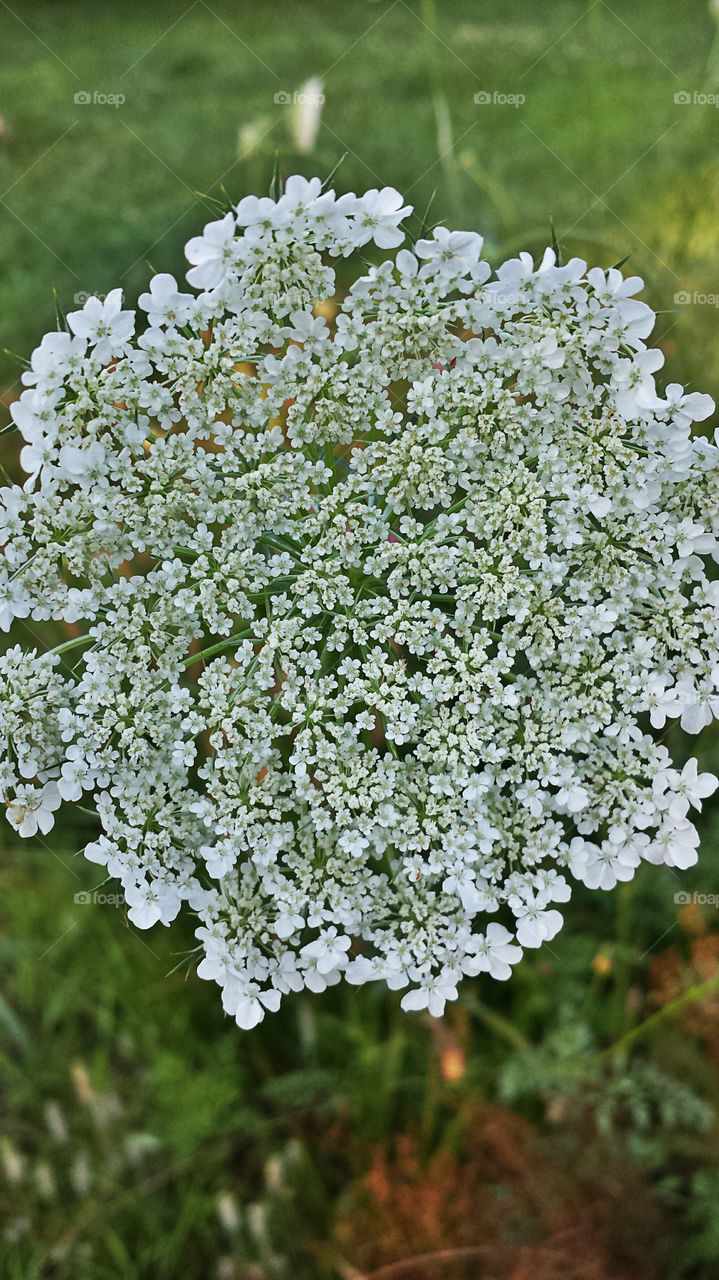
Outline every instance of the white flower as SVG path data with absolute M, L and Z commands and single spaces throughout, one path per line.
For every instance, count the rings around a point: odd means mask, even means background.
M 527 906 L 516 911 L 517 927 L 517 940 L 520 946 L 533 948 L 541 946 L 543 942 L 551 940 L 562 927 L 563 919 L 560 913 L 555 910 L 545 910 L 532 906 Z
M 8 820 L 22 838 L 34 837 L 38 831 L 44 835 L 50 831 L 54 824 L 54 813 L 60 807 L 61 799 L 55 782 L 47 782 L 43 787 L 18 786 L 14 800 L 9 804 L 6 811 Z
M 711 396 L 697 392 L 685 393 L 681 384 L 672 383 L 667 386 L 665 394 L 666 405 L 671 409 L 672 416 L 678 425 L 689 427 L 692 422 L 706 420 L 715 411 L 715 405 Z
M 589 795 L 585 787 L 575 779 L 561 786 L 556 795 L 557 804 L 572 814 L 580 812 L 589 805 Z
M 272 233 L 289 231 L 294 219 L 298 218 L 300 211 L 295 204 L 281 200 L 277 202 L 268 197 L 257 198 L 253 196 L 243 197 L 237 208 L 237 223 L 245 228 L 244 236 L 248 244 L 263 244 Z M 236 250 L 236 243 L 231 247 Z
M 64 474 L 73 479 L 80 479 L 99 472 L 106 457 L 105 448 L 99 441 L 95 441 L 87 447 L 80 447 L 68 444 L 62 446 L 59 453 L 59 466 Z
M 123 353 L 135 330 L 135 312 L 122 310 L 122 289 L 114 289 L 102 300 L 96 297 L 88 298 L 82 309 L 68 314 L 67 321 L 73 333 L 79 339 L 94 348 L 94 356 L 101 363 L 105 363 L 113 357 Z
M 350 949 L 351 939 L 346 936 L 338 935 L 337 930 L 334 926 L 323 931 L 316 940 L 305 945 L 299 954 L 316 967 L 318 973 L 325 976 L 337 969 L 346 965 L 347 961 L 346 952 Z
M 511 966 L 519 962 L 522 955 L 521 947 L 514 944 L 511 933 L 503 926 L 493 922 L 487 928 L 485 933 L 475 938 L 462 967 L 465 973 L 472 976 L 484 972 L 489 973 L 491 977 L 497 980 L 507 980 L 511 975 Z
M 482 237 L 472 232 L 451 232 L 443 226 L 438 226 L 434 230 L 432 239 L 419 240 L 415 246 L 416 255 L 427 262 L 432 270 L 444 275 L 461 274 L 475 265 L 479 260 L 483 243 Z
M 391 187 L 368 190 L 361 199 L 361 212 L 359 216 L 359 236 L 356 242 L 359 246 L 372 240 L 379 247 L 384 249 L 393 248 L 401 244 L 405 234 L 399 229 L 399 223 L 412 212 L 412 206 L 403 206 L 401 194 Z
M 711 773 L 698 773 L 696 758 L 690 758 L 683 767 L 681 773 L 673 769 L 668 769 L 657 775 L 654 782 L 654 791 L 662 808 L 665 802 L 671 818 L 684 819 L 691 805 L 701 811 L 702 800 L 712 795 L 719 785 L 719 780 Z
M 695 827 L 685 819 L 675 819 L 670 817 L 662 825 L 649 846 L 643 853 L 643 857 L 650 862 L 684 870 L 696 863 L 698 858 L 697 849 L 699 837 Z
M 167 273 L 159 273 L 152 278 L 149 291 L 140 295 L 138 305 L 147 312 L 149 324 L 154 326 L 164 324 L 181 325 L 192 315 L 194 299 L 191 295 L 181 293 L 173 276 Z
M 401 1001 L 401 1007 L 406 1011 L 420 1011 L 426 1009 L 432 1017 L 439 1017 L 443 1015 L 446 1002 L 456 1000 L 458 995 L 456 983 L 449 978 L 443 976 L 432 981 L 427 984 L 411 990 L 404 995 Z
M 286 180 L 284 192 L 278 204 L 284 208 L 295 210 L 312 207 L 315 201 L 321 196 L 322 188 L 321 180 L 316 177 L 308 179 L 300 175 L 293 175 Z
M 44 335 L 38 348 L 33 353 L 30 370 L 23 372 L 22 381 L 25 386 L 33 385 L 41 381 L 46 385 L 59 384 L 67 373 L 72 369 L 78 367 L 85 353 L 87 344 L 84 338 L 61 331 Z
M 169 924 L 176 916 L 181 906 L 181 896 L 176 886 L 169 883 L 156 880 L 151 883 L 142 878 L 139 882 L 125 886 L 125 897 L 129 908 L 128 917 L 134 925 L 142 929 L 150 928 L 156 923 Z
M 633 360 L 620 360 L 615 368 L 614 379 L 617 412 L 626 420 L 633 420 L 652 410 L 662 408 L 662 403 L 657 393 L 653 375 L 663 366 L 664 360 L 663 354 L 657 350 L 644 350 L 637 353 Z
M 148 322 L 139 334 L 118 290 L 70 316 L 71 333 L 46 335 L 33 356 L 12 414 L 23 440 L 24 484 L 0 488 L 0 627 L 11 639 L 0 658 L 0 798 L 21 836 L 49 831 L 60 802 L 95 807 L 101 829 L 84 854 L 122 884 L 133 924 L 170 923 L 184 905 L 198 919 L 199 975 L 221 987 L 224 1010 L 248 1029 L 293 993 L 379 980 L 409 1008 L 439 1016 L 466 976 L 506 980 L 525 949 L 552 942 L 574 882 L 609 891 L 645 862 L 687 868 L 697 859 L 698 835 L 688 818 L 718 784 L 691 759 L 680 771 L 654 731 L 696 733 L 719 716 L 719 588 L 710 559 L 719 559 L 719 445 L 690 427 L 712 412 L 709 398 L 671 383 L 663 397 L 654 384 L 662 353 L 644 346 L 654 321 L 635 277 L 522 253 L 490 275 L 477 234 L 445 228 L 367 267 L 358 253 L 341 301 L 334 266 L 369 243 L 396 250 L 411 210 L 393 188 L 340 195 L 296 174 L 276 200 L 249 196 L 187 245 L 191 296 L 168 273 L 155 276 L 140 301 Z M 57 652 L 37 653 L 30 632 L 57 636 Z
M 644 847 L 648 842 L 645 837 L 643 842 L 639 836 L 627 840 L 627 832 L 622 828 L 613 828 L 600 846 L 581 839 L 574 840 L 570 847 L 570 867 L 574 876 L 591 889 L 613 889 L 617 883 L 631 880 L 640 862 Z
M 200 288 L 209 289 L 215 288 L 225 280 L 236 253 L 236 223 L 233 215 L 229 212 L 221 219 L 211 222 L 206 225 L 202 236 L 192 238 L 188 243 L 185 250 L 187 259 L 193 265 L 186 275 L 189 283 Z
M 223 988 L 223 1009 L 234 1017 L 239 1027 L 244 1030 L 251 1030 L 264 1019 L 266 1009 L 276 1012 L 280 1005 L 281 995 L 277 990 L 262 991 L 256 982 L 245 982 L 232 976 Z
M 29 616 L 33 601 L 21 581 L 4 580 L 0 576 L 0 630 L 7 633 L 10 629 L 15 618 L 25 618 Z
M 323 317 L 315 317 L 310 313 L 303 311 L 294 311 L 290 318 L 293 326 L 289 329 L 289 336 L 300 342 L 306 342 L 313 339 L 325 340 L 328 332 L 326 322 Z

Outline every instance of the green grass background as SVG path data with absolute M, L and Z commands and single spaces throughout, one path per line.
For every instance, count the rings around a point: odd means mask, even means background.
M 440 1028 L 399 1013 L 397 998 L 371 989 L 296 1000 L 249 1035 L 223 1019 L 215 988 L 200 982 L 184 958 L 193 941 L 188 927 L 140 935 L 111 904 L 76 904 L 74 894 L 97 886 L 94 870 L 75 854 L 89 835 L 78 828 L 19 846 L 2 833 L 1 914 L 4 1211 L 0 1274 L 14 1277 L 359 1280 L 420 1251 L 448 1254 L 393 1273 L 392 1279 L 517 1276 L 521 1250 L 539 1249 L 528 1273 L 543 1279 L 541 1248 L 571 1236 L 574 1280 L 715 1276 L 719 1268 L 719 1054 L 714 1003 L 692 988 L 714 979 L 719 921 L 711 903 L 683 916 L 673 898 L 679 888 L 719 893 L 719 822 L 710 810 L 703 824 L 702 866 L 681 879 L 652 868 L 616 895 L 579 894 L 553 947 L 528 960 L 508 986 L 472 981 Z M 675 102 L 676 93 L 714 95 L 719 87 L 718 20 L 703 0 L 555 0 L 499 0 L 231 3 L 0 2 L 0 398 L 6 407 L 18 392 L 18 353 L 24 357 L 79 295 L 121 285 L 133 302 L 152 268 L 181 274 L 182 246 L 222 204 L 268 187 L 276 152 L 283 171 L 327 174 L 344 154 L 335 183 L 341 190 L 396 184 L 423 215 L 483 232 L 493 263 L 524 248 L 541 254 L 553 219 L 563 250 L 606 266 L 630 254 L 628 269 L 645 277 L 669 376 L 700 390 L 719 391 L 718 108 L 710 102 Z M 487 1108 L 506 1125 L 521 1122 L 541 1148 L 550 1213 L 516 1205 L 518 1175 L 486 1160 Z M 297 154 L 293 112 L 274 97 L 298 89 L 311 76 L 322 77 L 326 99 L 313 152 Z M 672 970 L 682 1007 L 663 1015 L 656 970 L 658 955 Z M 390 1161 L 390 1207 L 382 1218 L 371 1173 L 380 1159 Z M 458 1223 L 437 1187 L 451 1177 L 442 1161 L 455 1161 L 456 1199 L 470 1206 Z M 497 1273 L 488 1254 L 457 1255 L 486 1241 L 516 1250 Z M 474 103 L 478 91 L 524 96 L 519 106 Z M 698 745 L 704 765 L 719 766 L 717 735 L 708 733 Z M 80 92 L 125 96 L 118 107 L 74 101 Z M 472 1208 L 485 1201 L 509 1205 L 492 1226 Z M 402 1215 L 392 1195 L 408 1207 L 406 1239 L 386 1226 Z M 587 1197 L 560 1190 L 566 1166 Z M 410 1175 L 400 1159 L 407 1142 L 417 1158 Z M 6 438 L 2 464 L 15 471 L 14 447 Z

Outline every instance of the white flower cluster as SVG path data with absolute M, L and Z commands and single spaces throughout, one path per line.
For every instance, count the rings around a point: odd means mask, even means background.
M 47 334 L 33 356 L 13 417 L 24 438 L 25 486 L 0 489 L 0 627 L 19 619 L 75 623 L 75 636 L 47 655 L 17 644 L 0 657 L 0 787 L 10 821 L 22 836 L 48 830 L 59 805 L 92 794 L 103 832 L 84 852 L 121 881 L 135 924 L 170 923 L 184 901 L 200 920 L 201 975 L 221 984 L 225 1009 L 250 1028 L 291 991 L 380 979 L 405 993 L 402 1007 L 440 1014 L 465 974 L 507 978 L 523 951 L 555 936 L 573 880 L 604 890 L 631 878 L 643 859 L 684 869 L 696 860 L 697 834 L 688 814 L 718 785 L 691 760 L 680 772 L 652 733 L 673 718 L 692 734 L 719 714 L 719 585 L 707 576 L 705 557 L 719 558 L 719 447 L 691 429 L 714 409 L 708 396 L 654 387 L 662 355 L 644 346 L 655 317 L 635 296 L 642 281 L 545 254 L 538 267 L 526 253 L 490 273 L 478 235 L 443 229 L 360 273 L 340 306 L 331 261 L 369 244 L 397 250 L 409 210 L 393 188 L 337 197 L 315 180 L 293 177 L 278 200 L 249 197 L 188 244 L 190 294 L 162 273 L 139 300 L 149 322 L 139 331 L 118 290 L 68 316 L 69 331 Z

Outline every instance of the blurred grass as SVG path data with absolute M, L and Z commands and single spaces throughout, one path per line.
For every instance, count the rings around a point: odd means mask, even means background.
M 214 986 L 201 983 L 183 960 L 194 943 L 189 923 L 138 935 L 118 907 L 74 902 L 76 892 L 97 887 L 94 869 L 73 854 L 87 834 L 70 828 L 19 848 L 3 833 L 0 1052 L 4 1082 L 2 1274 L 20 1280 L 39 1277 L 212 1280 L 358 1280 L 403 1256 L 455 1249 L 454 1259 L 396 1274 L 391 1280 L 502 1276 L 579 1280 L 714 1277 L 719 1267 L 719 1005 L 714 997 L 690 1003 L 641 1033 L 625 1055 L 605 1051 L 670 1000 L 719 974 L 719 921 L 715 904 L 678 906 L 677 890 L 717 894 L 718 814 L 705 817 L 701 866 L 680 878 L 653 867 L 617 895 L 578 894 L 560 938 L 526 961 L 509 984 L 467 982 L 460 1002 L 439 1025 L 400 1014 L 397 998 L 378 990 L 341 989 L 293 1002 L 249 1035 L 224 1020 Z M 75 295 L 122 286 L 134 300 L 151 267 L 180 273 L 182 244 L 226 201 L 268 186 L 276 149 L 284 171 L 327 173 L 346 152 L 335 183 L 342 189 L 396 184 L 422 215 L 436 189 L 431 218 L 483 231 L 492 259 L 548 243 L 550 212 L 564 249 L 607 265 L 631 253 L 629 268 L 645 276 L 671 376 L 718 394 L 719 308 L 711 301 L 675 303 L 675 294 L 719 295 L 717 109 L 674 102 L 675 93 L 716 90 L 716 22 L 703 0 L 532 4 L 527 0 L 238 4 L 225 0 L 109 6 L 41 1 L 0 8 L 0 345 L 26 356 L 61 309 L 73 309 Z M 312 76 L 322 76 L 326 101 L 314 151 L 296 154 L 290 108 L 274 101 Z M 17 393 L 18 364 L 2 356 L 0 382 L 5 404 Z M 474 104 L 479 90 L 525 96 L 521 106 Z M 80 92 L 125 95 L 121 106 L 75 103 Z M 717 769 L 717 734 L 699 744 L 704 763 Z
M 686 0 L 678 20 L 675 0 L 646 0 L 628 5 L 559 0 L 546 9 L 520 0 L 352 3 L 276 3 L 265 5 L 173 0 L 154 7 L 131 0 L 122 7 L 35 1 L 16 13 L 1 9 L 0 113 L 5 121 L 0 147 L 0 212 L 4 249 L 0 279 L 0 345 L 25 354 L 54 322 L 52 288 L 66 310 L 78 292 L 105 291 L 121 282 L 132 299 L 144 286 L 148 268 L 178 271 L 183 243 L 215 210 L 197 191 L 222 199 L 267 186 L 276 148 L 284 167 L 327 173 L 346 151 L 337 182 L 345 190 L 392 182 L 422 211 L 436 188 L 433 215 L 484 232 L 494 259 L 525 246 L 538 252 L 547 242 L 550 210 L 567 251 L 583 253 L 606 265 L 631 252 L 631 268 L 645 274 L 677 374 L 711 391 L 719 382 L 710 354 L 719 336 L 719 309 L 709 303 L 674 307 L 675 292 L 719 294 L 716 226 L 718 111 L 711 106 L 674 104 L 675 92 L 716 88 L 716 24 L 703 0 Z M 291 92 L 313 74 L 324 78 L 326 101 L 314 155 L 293 155 L 290 108 L 273 101 L 278 92 Z M 472 99 L 479 90 L 525 95 L 525 104 L 478 106 Z M 122 106 L 77 104 L 73 96 L 81 92 L 125 95 Z M 0 384 L 10 386 L 17 371 L 8 357 L 0 368 Z

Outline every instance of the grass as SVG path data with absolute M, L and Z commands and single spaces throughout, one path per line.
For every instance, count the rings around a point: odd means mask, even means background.
M 2 8 L 0 213 L 5 249 L 0 287 L 0 344 L 24 355 L 54 321 L 53 288 L 62 309 L 72 309 L 76 295 L 123 285 L 131 299 L 143 288 L 149 268 L 178 271 L 184 241 L 226 200 L 268 186 L 275 150 L 285 167 L 327 173 L 345 153 L 337 183 L 345 189 L 388 183 L 399 186 L 422 212 L 436 190 L 432 214 L 484 232 L 493 258 L 527 247 L 537 252 L 548 242 L 550 212 L 567 252 L 580 252 L 608 265 L 630 252 L 632 268 L 646 276 L 675 369 L 694 384 L 716 388 L 718 379 L 708 357 L 718 333 L 717 308 L 710 303 L 673 306 L 676 292 L 719 294 L 715 224 L 718 112 L 710 106 L 675 104 L 673 94 L 713 85 L 715 23 L 702 0 L 690 0 L 678 24 L 674 0 L 643 0 L 625 9 L 561 0 L 546 11 L 520 0 L 456 0 L 452 3 L 346 3 L 341 14 L 329 3 L 258 5 L 171 1 L 153 8 L 130 0 L 119 19 L 114 7 L 37 1 L 21 16 Z M 273 101 L 277 93 L 294 91 L 311 75 L 322 75 L 326 100 L 316 147 L 310 156 L 297 156 L 292 143 L 292 109 Z M 474 104 L 478 90 L 525 96 L 521 106 Z M 121 106 L 75 103 L 81 92 L 125 95 Z M 9 388 L 18 370 L 7 356 L 0 375 Z
M 194 943 L 188 925 L 139 935 L 111 902 L 77 903 L 75 894 L 97 889 L 93 868 L 74 855 L 87 833 L 66 827 L 47 844 L 3 841 L 0 1054 L 4 1082 L 2 1275 L 83 1280 L 257 1280 L 474 1279 L 490 1274 L 583 1280 L 712 1280 L 719 1262 L 719 1005 L 719 923 L 715 904 L 719 814 L 710 810 L 703 824 L 703 863 L 680 879 L 654 867 L 617 895 L 578 894 L 560 938 L 525 963 L 509 984 L 467 982 L 461 1001 L 440 1024 L 400 1014 L 396 996 L 348 988 L 293 1002 L 253 1032 L 241 1034 L 223 1017 L 216 993 L 182 961 Z M 716 235 L 718 111 L 708 103 L 675 103 L 675 93 L 715 90 L 717 24 L 701 1 L 644 0 L 628 5 L 559 0 L 547 8 L 523 0 L 235 5 L 222 0 L 105 6 L 40 1 L 0 8 L 0 345 L 26 356 L 60 309 L 73 309 L 76 295 L 122 285 L 132 300 L 144 286 L 149 268 L 179 272 L 183 242 L 226 201 L 268 187 L 276 150 L 284 170 L 326 173 L 345 155 L 335 182 L 342 190 L 389 183 L 408 193 L 419 214 L 483 231 L 493 261 L 526 247 L 538 254 L 550 238 L 550 213 L 563 249 L 608 265 L 624 257 L 646 280 L 670 374 L 701 390 L 719 390 L 719 242 Z M 313 153 L 296 152 L 291 109 L 273 99 L 321 74 L 327 99 Z M 6 403 L 17 393 L 18 362 L 4 355 L 0 375 Z M 525 97 L 521 105 L 474 104 L 478 91 Z M 77 92 L 125 95 L 121 105 L 75 103 Z M 709 732 L 699 745 L 703 764 L 716 769 L 717 737 Z M 674 901 L 679 889 L 711 899 L 683 906 Z M 426 1257 L 409 1271 L 386 1270 L 417 1253 Z

